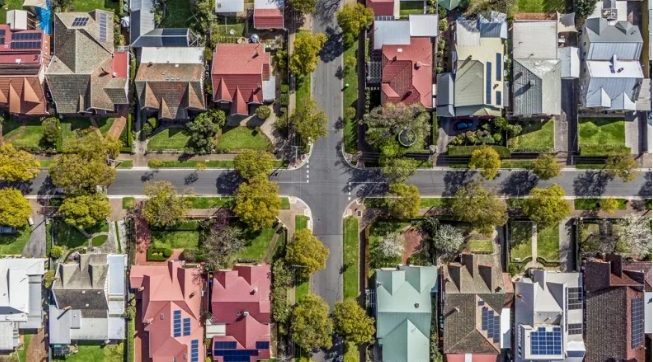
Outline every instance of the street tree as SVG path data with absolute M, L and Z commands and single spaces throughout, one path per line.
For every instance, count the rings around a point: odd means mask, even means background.
M 299 104 L 290 116 L 290 121 L 293 125 L 295 130 L 300 136 L 303 142 L 306 144 L 317 141 L 319 138 L 327 135 L 327 120 L 326 113 L 318 108 L 317 102 L 312 98 L 311 98 Z
M 293 266 L 297 266 L 297 272 L 300 277 L 307 278 L 312 274 L 326 267 L 326 262 L 330 253 L 329 249 L 325 247 L 323 243 L 308 229 L 302 229 L 295 232 L 291 242 L 286 245 L 286 254 L 285 259 L 287 264 Z
M 108 166 L 106 160 L 98 157 L 92 158 L 87 158 L 79 154 L 67 153 L 68 154 L 57 155 L 54 160 L 49 169 L 49 175 L 53 184 L 57 187 L 64 189 L 65 192 L 75 195 L 95 193 L 98 186 L 106 188 L 113 183 L 117 172 L 112 167 Z
M 385 200 L 388 211 L 392 217 L 399 219 L 408 219 L 416 217 L 419 215 L 420 203 L 420 195 L 416 185 L 408 185 L 404 183 L 392 183 L 389 187 L 389 192 Z
M 460 229 L 448 224 L 443 224 L 438 226 L 432 236 L 434 248 L 438 251 L 444 253 L 454 253 L 459 251 L 461 246 L 464 242 L 464 237 Z
M 635 180 L 640 173 L 636 170 L 637 166 L 637 162 L 631 155 L 627 154 L 613 154 L 608 157 L 605 168 L 606 172 L 612 177 L 618 177 L 624 182 L 631 182 Z
M 559 164 L 554 156 L 550 154 L 542 154 L 534 161 L 533 166 L 533 173 L 543 180 L 547 180 L 558 176 L 561 174 L 562 166 Z
M 273 155 L 266 151 L 262 150 L 255 150 L 250 149 L 238 154 L 234 159 L 234 168 L 244 180 L 249 180 L 261 176 L 266 177 L 273 170 L 274 160 Z
M 24 198 L 20 190 L 13 188 L 0 189 L 0 225 L 2 225 L 17 228 L 27 225 L 32 209 L 27 199 Z
M 188 143 L 189 151 L 199 154 L 207 154 L 211 152 L 215 142 L 215 138 L 220 127 L 215 123 L 214 123 L 210 112 L 206 112 L 200 114 L 192 121 L 187 124 L 187 131 L 190 136 Z
M 617 199 L 613 198 L 602 198 L 599 202 L 599 209 L 602 211 L 606 212 L 611 215 L 612 215 L 618 210 L 619 206 L 619 202 Z
M 306 350 L 311 350 L 322 347 L 329 349 L 332 345 L 333 324 L 329 314 L 329 305 L 318 296 L 309 294 L 301 298 L 296 305 L 292 313 L 291 321 L 293 341 L 300 347 Z
M 314 13 L 316 9 L 317 0 L 290 0 L 289 3 L 296 12 L 302 15 L 306 15 Z
M 235 200 L 234 214 L 252 230 L 257 231 L 263 228 L 272 226 L 276 220 L 281 204 L 278 194 L 278 184 L 269 181 L 266 177 L 258 176 L 245 183 L 240 184 L 236 193 Z
M 95 225 L 109 216 L 111 211 L 111 207 L 108 198 L 103 194 L 94 194 L 66 197 L 58 210 L 66 223 L 80 229 L 86 229 Z
M 235 262 L 237 255 L 244 247 L 246 242 L 241 229 L 234 226 L 226 226 L 210 225 L 203 236 L 200 248 L 208 266 L 213 270 L 231 268 Z
M 272 317 L 280 326 L 285 324 L 290 316 L 291 310 L 287 297 L 288 289 L 292 284 L 293 280 L 293 275 L 291 270 L 286 265 L 284 260 L 278 259 L 272 264 L 272 283 L 271 306 Z
M 15 149 L 13 145 L 9 143 L 0 144 L 0 181 L 17 182 L 26 181 L 35 178 L 39 173 L 39 162 L 35 159 L 33 155 L 25 151 Z
M 491 147 L 486 145 L 484 145 L 473 151 L 470 159 L 469 166 L 472 169 L 481 169 L 480 174 L 486 179 L 491 180 L 495 178 L 501 165 L 500 157 L 497 151 Z
M 352 70 L 354 70 L 357 66 L 357 58 L 354 56 L 345 56 L 344 63 L 343 72 L 343 76 L 346 76 L 350 74 Z M 356 108 L 350 107 L 349 108 L 354 108 L 354 114 L 346 118 L 354 119 L 355 117 Z
M 119 155 L 122 144 L 120 140 L 111 136 L 103 136 L 99 133 L 91 129 L 84 136 L 75 139 L 69 142 L 64 146 L 64 150 L 68 153 L 74 153 L 79 155 L 86 159 L 101 159 L 105 161 L 108 159 L 115 159 Z
M 650 217 L 644 217 L 634 213 L 625 216 L 617 222 L 621 225 L 621 227 L 618 235 L 620 240 L 627 246 L 630 251 L 630 253 L 637 257 L 641 257 L 650 252 L 652 240 L 651 221 Z
M 296 35 L 294 46 L 294 51 L 290 58 L 289 69 L 298 76 L 304 76 L 308 75 L 316 70 L 319 59 L 319 54 L 323 46 L 326 42 L 327 38 L 325 34 L 321 33 L 313 35 L 309 32 L 301 32 Z
M 479 228 L 485 233 L 490 234 L 496 225 L 503 225 L 507 220 L 507 206 L 505 202 L 497 197 L 494 192 L 485 188 L 482 180 L 470 182 L 458 189 L 453 200 L 452 207 L 452 212 L 455 217 L 462 221 L 470 223 Z
M 391 158 L 381 160 L 381 166 L 380 168 L 381 172 L 389 182 L 399 183 L 404 182 L 411 176 L 416 172 L 418 165 L 419 161 L 413 159 L 407 158 Z
M 354 300 L 350 299 L 335 304 L 333 316 L 335 330 L 342 339 L 346 342 L 353 343 L 357 345 L 369 343 L 373 341 L 375 330 L 375 324 L 374 319 L 367 315 L 366 311 Z
M 180 219 L 184 217 L 189 206 L 187 200 L 179 196 L 177 190 L 173 184 L 167 181 L 157 181 L 153 182 L 146 182 L 144 187 L 145 194 L 148 198 L 142 210 L 142 214 L 148 224 L 160 227 L 175 225 Z M 190 194 L 190 190 L 186 190 L 183 194 Z
M 544 188 L 533 188 L 529 194 L 529 198 L 524 199 L 522 203 L 522 209 L 525 215 L 535 222 L 539 227 L 544 228 L 556 225 L 561 221 L 570 215 L 571 210 L 568 202 L 564 199 L 565 193 L 563 188 L 559 184 L 555 184 Z
M 371 25 L 374 19 L 374 12 L 371 8 L 359 3 L 355 3 L 353 4 L 347 4 L 342 8 L 336 12 L 336 16 L 338 23 L 342 30 L 343 34 L 343 41 L 346 49 L 356 41 L 356 38 L 361 31 Z

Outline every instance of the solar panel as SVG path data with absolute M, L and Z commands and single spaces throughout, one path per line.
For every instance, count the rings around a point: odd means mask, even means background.
M 214 356 L 235 357 L 241 356 L 246 357 L 252 356 L 257 354 L 259 352 L 256 350 L 238 350 L 233 349 L 229 350 L 215 350 L 214 352 Z
M 582 334 L 582 323 L 576 323 L 574 324 L 568 324 L 568 334 L 573 335 L 577 335 Z
M 74 27 L 81 27 L 86 26 L 87 23 L 89 19 L 88 17 L 78 17 L 74 19 L 72 25 Z
M 579 287 L 569 287 L 571 288 L 567 288 L 567 299 L 568 309 L 571 310 L 582 309 L 582 289 Z
M 496 91 L 496 103 L 497 105 L 501 105 L 502 103 L 501 104 L 502 98 L 502 92 L 500 91 Z
M 12 41 L 11 45 L 11 49 L 40 49 L 41 45 L 41 42 L 35 41 L 30 41 L 14 42 Z
M 490 62 L 486 62 L 486 104 L 491 104 L 491 100 L 492 80 L 492 63 Z
M 633 298 L 631 301 L 631 348 L 637 348 L 643 343 L 644 337 L 644 321 L 645 317 L 644 312 L 644 300 L 643 296 L 638 298 Z
M 180 337 L 181 335 L 181 311 L 176 309 L 173 313 L 173 336 L 176 337 Z
M 258 341 L 257 340 L 255 349 L 269 349 L 269 342 L 267 341 Z
M 102 43 L 107 41 L 107 17 L 105 13 L 99 13 L 99 39 Z
M 500 343 L 500 316 L 494 311 L 487 307 L 483 307 L 481 310 L 481 329 L 487 332 L 488 338 L 492 338 L 494 343 Z
M 189 318 L 184 318 L 183 321 L 183 335 L 186 336 L 190 336 L 191 332 L 191 319 Z
M 191 362 L 198 362 L 199 356 L 199 342 L 197 339 L 193 339 L 191 342 Z
M 237 344 L 236 342 L 226 341 L 228 342 L 224 342 L 217 341 L 214 345 L 214 349 L 219 350 L 232 350 L 237 348 Z
M 12 41 L 23 40 L 41 40 L 42 34 L 40 33 L 17 33 L 12 35 Z
M 188 29 L 182 28 L 163 28 L 161 34 L 164 36 L 184 36 L 188 34 Z
M 531 354 L 536 355 L 560 355 L 562 352 L 562 335 L 560 327 L 554 327 L 548 331 L 545 327 L 541 327 L 534 331 L 531 332 Z
M 496 53 L 496 68 L 497 66 L 496 73 L 496 81 L 501 81 L 501 69 L 502 57 L 501 53 Z

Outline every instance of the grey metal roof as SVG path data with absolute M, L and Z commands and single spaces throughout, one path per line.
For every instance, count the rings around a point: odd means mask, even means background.
M 410 35 L 417 37 L 437 37 L 438 33 L 438 14 L 409 14 L 410 31 Z
M 0 350 L 5 351 L 12 351 L 16 345 L 13 338 L 14 334 L 15 322 L 3 321 L 0 324 Z
M 268 81 L 263 81 L 262 84 L 263 101 L 273 101 L 275 100 L 276 92 L 276 78 L 272 75 L 271 74 Z
M 483 98 L 484 76 L 484 66 L 480 61 L 474 60 L 458 60 L 458 69 L 456 73 L 455 84 L 455 93 L 454 97 L 456 107 L 482 105 L 485 103 Z
M 499 37 L 503 39 L 507 39 L 508 35 L 507 30 L 507 21 L 506 23 L 507 15 L 496 11 L 487 11 L 479 13 L 478 18 L 478 27 L 482 37 L 488 37 L 495 38 Z
M 584 49 L 586 53 L 584 57 L 587 60 L 607 60 L 616 54 L 620 59 L 639 60 L 643 46 L 643 39 L 638 27 L 624 21 L 620 21 L 615 25 L 610 25 L 606 19 L 600 18 L 591 18 L 586 21 L 585 26 L 585 30 L 589 43 Z
M 132 43 L 136 42 L 141 35 L 146 34 L 155 28 L 156 26 L 154 18 L 154 4 L 152 0 L 130 0 L 130 7 L 131 11 L 130 18 L 130 38 Z
M 636 101 L 636 111 L 646 111 L 651 112 L 651 79 L 647 79 L 642 80 L 642 85 L 640 90 L 638 99 Z
M 635 102 L 639 94 L 639 82 L 643 79 L 643 75 L 640 63 L 637 61 L 618 61 L 616 69 L 624 69 L 620 72 L 614 71 L 610 61 L 587 61 L 584 65 L 587 70 L 582 74 L 581 81 L 581 100 L 584 106 L 590 108 L 597 107 L 612 110 L 635 110 Z
M 513 69 L 514 78 L 513 81 L 513 111 L 515 115 L 524 115 L 524 116 L 541 114 L 554 115 L 559 115 L 561 112 L 560 98 L 561 86 L 561 62 L 557 60 L 521 59 L 515 59 Z
M 244 12 L 244 0 L 216 0 L 215 5 L 215 13 L 229 13 Z
M 558 49 L 558 57 L 561 61 L 562 68 L 561 75 L 563 79 L 576 78 L 580 77 L 580 52 L 578 48 L 572 47 L 564 47 Z
M 512 34 L 513 38 L 513 58 L 544 59 L 556 59 L 558 46 L 557 21 L 514 21 Z
M 168 28 L 164 29 L 155 29 L 141 36 L 132 43 L 132 47 L 138 48 L 147 47 L 189 47 L 191 44 L 191 36 L 190 29 L 184 28 Z
M 410 44 L 410 22 L 406 21 L 375 21 L 374 24 L 373 36 L 374 42 L 374 50 L 378 50 L 382 48 L 383 45 L 406 45 Z
M 108 294 L 113 296 L 114 295 L 124 296 L 125 292 L 125 287 L 126 283 L 125 278 L 125 274 L 127 262 L 125 255 L 114 255 L 116 254 L 107 256 L 107 261 L 109 265 L 108 277 L 109 281 L 109 285 Z
M 49 344 L 70 344 L 71 340 L 70 335 L 70 331 L 72 327 L 71 315 L 72 313 L 65 312 L 54 305 L 49 305 L 49 326 L 48 330 L 49 334 Z
M 455 115 L 453 104 L 454 104 L 454 84 L 453 77 L 451 73 L 445 73 L 441 74 L 437 74 L 436 78 L 437 84 L 436 111 L 438 116 L 445 117 L 454 117 Z

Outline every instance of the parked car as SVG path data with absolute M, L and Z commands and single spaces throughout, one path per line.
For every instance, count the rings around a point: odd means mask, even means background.
M 461 121 L 454 125 L 454 130 L 459 131 L 467 130 L 468 129 L 472 128 L 474 124 L 473 121 Z

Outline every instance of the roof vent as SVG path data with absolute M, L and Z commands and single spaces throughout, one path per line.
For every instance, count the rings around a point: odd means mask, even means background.
M 398 53 L 402 53 L 403 51 L 403 49 L 402 48 L 398 48 L 397 51 Z
M 422 67 L 423 66 L 422 62 L 418 61 L 415 63 L 415 67 L 418 69 Z
M 414 306 L 416 309 L 419 308 L 420 304 L 419 303 L 415 303 Z
M 115 72 L 113 72 L 112 75 L 113 78 L 117 77 L 117 73 Z
M 252 55 L 252 57 L 257 57 L 259 54 L 258 50 L 255 50 Z
M 81 293 L 84 294 L 87 292 L 84 290 L 82 290 Z
M 249 316 L 249 312 L 248 311 L 244 311 L 242 315 L 244 316 L 242 317 L 246 317 Z
M 152 66 L 153 64 L 154 63 L 150 61 L 149 63 L 148 61 L 148 67 Z
M 258 291 L 258 286 L 257 286 L 253 288 L 252 293 L 253 294 L 257 293 Z

